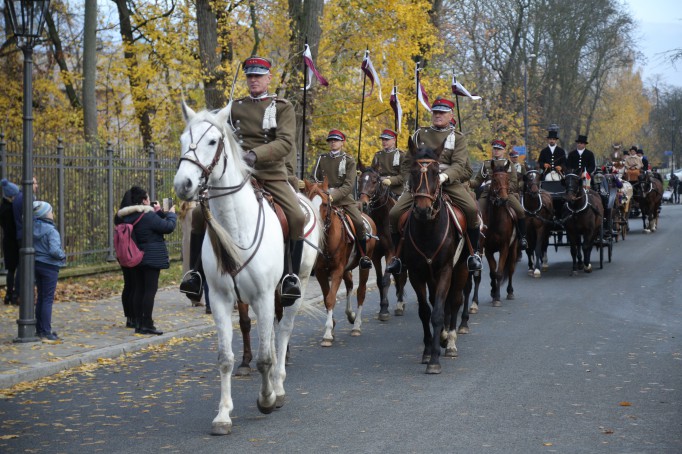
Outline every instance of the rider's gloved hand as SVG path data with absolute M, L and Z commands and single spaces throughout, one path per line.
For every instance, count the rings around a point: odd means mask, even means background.
M 257 160 L 257 157 L 255 153 L 251 150 L 250 150 L 242 155 L 243 159 L 246 165 L 253 168 Z
M 555 168 L 557 172 L 561 172 L 562 171 L 562 167 L 560 166 L 555 166 Z
M 440 173 L 439 175 L 439 179 L 440 183 L 441 184 L 445 183 L 449 178 L 449 176 L 448 175 L 444 173 Z
M 544 163 L 544 167 L 545 169 L 549 169 L 550 168 L 550 164 L 548 163 Z
M 390 178 L 385 178 L 382 180 L 382 184 L 386 186 L 390 186 L 391 185 L 391 181 Z

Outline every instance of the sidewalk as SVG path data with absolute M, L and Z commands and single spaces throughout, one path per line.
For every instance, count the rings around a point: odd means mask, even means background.
M 165 333 L 159 336 L 135 335 L 134 330 L 126 328 L 120 297 L 115 297 L 89 303 L 56 303 L 53 307 L 53 328 L 62 340 L 59 344 L 52 345 L 39 342 L 19 343 L 12 342 L 18 332 L 17 320 L 19 311 L 17 306 L 0 305 L 0 389 L 8 388 L 20 382 L 35 380 L 84 364 L 96 362 L 100 359 L 118 357 L 123 354 L 138 351 L 151 345 L 164 343 L 175 337 L 185 337 L 209 332 L 215 329 L 212 316 L 205 314 L 205 307 L 192 307 L 188 299 L 175 288 L 159 289 L 155 300 L 154 317 L 155 325 Z M 306 301 L 322 304 L 321 291 L 316 279 L 312 276 L 306 291 Z M 368 287 L 375 287 L 374 273 L 370 272 Z M 343 284 L 338 293 L 338 299 L 345 295 Z M 239 317 L 235 311 L 233 317 L 236 323 Z

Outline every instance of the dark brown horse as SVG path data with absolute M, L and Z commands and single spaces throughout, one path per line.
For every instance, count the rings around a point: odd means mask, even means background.
M 528 262 L 528 274 L 537 278 L 541 277 L 541 271 L 548 271 L 547 251 L 554 213 L 552 194 L 540 189 L 541 173 L 536 170 L 530 170 L 523 176 L 524 188 L 521 200 L 521 204 L 526 214 L 527 224 L 527 237 L 528 247 L 526 251 Z
M 427 364 L 426 374 L 437 374 L 441 372 L 440 358 L 441 346 L 445 347 L 445 355 L 451 357 L 457 356 L 456 338 L 456 323 L 458 312 L 463 302 L 462 292 L 468 276 L 466 262 L 466 255 L 461 254 L 464 242 L 456 227 L 449 207 L 443 195 L 439 180 L 439 157 L 443 150 L 442 146 L 436 151 L 429 149 L 417 149 L 410 138 L 409 148 L 412 160 L 410 179 L 410 186 L 414 198 L 412 208 L 405 225 L 402 256 L 409 274 L 409 278 L 417 296 L 419 307 L 419 316 L 422 323 L 424 348 L 421 364 Z
M 641 175 L 638 183 L 634 187 L 634 198 L 637 202 L 642 215 L 644 233 L 649 233 L 657 231 L 658 215 L 662 202 L 663 186 L 661 181 L 648 172 L 644 175 Z
M 495 308 L 501 306 L 500 286 L 507 280 L 507 300 L 514 299 L 512 279 L 518 257 L 517 236 L 515 232 L 515 220 L 512 209 L 508 206 L 509 190 L 509 162 L 504 166 L 496 166 L 493 170 L 488 196 L 487 209 L 482 214 L 484 224 L 487 228 L 482 243 L 490 271 L 492 304 Z M 499 256 L 497 261 L 495 257 L 496 252 Z
M 391 187 L 381 184 L 381 173 L 373 168 L 369 167 L 363 170 L 359 178 L 358 188 L 359 200 L 362 205 L 362 210 L 369 215 L 376 224 L 378 240 L 372 256 L 380 297 L 380 305 L 379 320 L 387 321 L 389 317 L 388 302 L 388 292 L 391 280 L 391 273 L 382 271 L 382 257 L 388 264 L 395 255 L 395 247 L 391 238 L 389 224 L 389 212 L 396 202 L 392 195 Z M 396 290 L 397 301 L 394 315 L 400 316 L 404 315 L 405 303 L 403 298 L 404 288 L 407 278 L 407 273 L 393 274 Z
M 330 204 L 328 183 L 325 177 L 324 182 L 319 184 L 305 181 L 305 193 L 318 209 L 324 228 L 324 242 L 323 253 L 319 256 L 314 268 L 315 274 L 323 294 L 327 316 L 322 342 L 322 347 L 331 347 L 334 339 L 334 328 L 336 323 L 333 317 L 333 311 L 336 303 L 337 293 L 343 279 L 346 287 L 346 307 L 345 312 L 349 323 L 353 324 L 351 336 L 361 336 L 362 312 L 370 269 L 359 269 L 359 284 L 357 294 L 357 314 L 351 310 L 351 301 L 353 285 L 352 270 L 359 265 L 360 253 L 353 254 L 355 241 L 350 237 L 342 219 L 346 216 L 343 210 Z M 375 238 L 368 238 L 366 242 L 366 254 L 372 258 L 376 242 Z M 368 232 L 375 233 L 376 229 L 374 222 L 367 215 L 363 214 L 363 218 L 369 226 Z
M 589 273 L 593 270 L 590 260 L 592 248 L 602 226 L 603 216 L 603 208 L 601 198 L 595 191 L 583 187 L 582 178 L 574 173 L 570 173 L 565 176 L 564 184 L 566 189 L 564 197 L 565 201 L 561 221 L 565 228 L 570 247 L 573 264 L 572 275 L 576 275 L 579 269 Z

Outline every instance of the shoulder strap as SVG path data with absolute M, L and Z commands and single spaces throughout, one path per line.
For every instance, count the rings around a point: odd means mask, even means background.
M 143 212 L 132 225 L 134 227 L 140 220 L 145 214 L 145 212 Z

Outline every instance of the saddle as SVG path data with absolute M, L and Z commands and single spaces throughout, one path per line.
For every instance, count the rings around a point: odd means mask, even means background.
M 355 227 L 350 217 L 346 211 L 341 207 L 334 207 L 333 205 L 332 209 L 334 213 L 338 216 L 342 223 L 343 229 L 345 233 L 345 238 L 347 243 L 354 243 L 357 235 L 355 229 Z M 361 216 L 364 227 L 369 236 L 372 236 L 373 232 L 371 226 L 368 222 L 364 213 L 362 213 Z
M 282 208 L 274 199 L 271 193 L 265 190 L 261 183 L 253 177 L 251 182 L 254 188 L 254 192 L 258 199 L 263 198 L 267 201 L 276 214 L 281 226 L 283 234 L 285 240 L 288 240 L 290 234 L 288 221 Z M 305 216 L 305 220 L 304 225 L 307 225 L 313 214 L 309 211 L 307 206 L 300 200 L 298 200 L 299 205 Z M 304 232 L 304 238 L 307 237 L 314 227 L 311 227 L 310 231 Z

